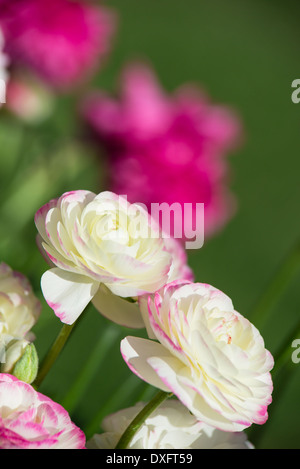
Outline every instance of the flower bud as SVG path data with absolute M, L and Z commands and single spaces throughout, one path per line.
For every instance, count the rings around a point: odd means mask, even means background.
M 11 373 L 14 367 L 18 360 L 22 357 L 29 342 L 24 339 L 16 339 L 13 337 L 6 334 L 1 335 L 1 346 L 0 369 L 0 373 Z
M 34 381 L 37 375 L 38 367 L 38 357 L 37 352 L 35 347 L 33 343 L 29 343 L 25 348 L 24 352 L 20 359 L 16 363 L 11 373 L 17 378 L 22 381 L 30 384 Z

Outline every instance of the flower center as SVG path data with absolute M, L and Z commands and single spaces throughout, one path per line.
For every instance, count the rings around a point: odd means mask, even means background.
M 234 326 L 237 321 L 237 316 L 233 313 L 222 312 L 218 311 L 212 312 L 211 316 L 209 319 L 210 324 L 210 328 L 217 342 L 223 341 L 229 345 L 232 343 L 234 331 Z

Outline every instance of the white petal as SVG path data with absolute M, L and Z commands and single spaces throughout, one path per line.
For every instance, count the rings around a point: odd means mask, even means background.
M 48 211 L 54 207 L 56 207 L 58 199 L 52 199 L 54 200 L 50 200 L 50 202 L 44 205 L 36 212 L 34 220 L 38 231 L 43 239 L 44 241 L 48 240 L 48 238 L 45 225 L 45 221 Z
M 151 357 L 155 357 L 166 356 L 171 359 L 173 358 L 166 349 L 160 344 L 146 339 L 134 337 L 127 337 L 121 341 L 121 353 L 129 368 L 139 377 L 151 385 L 169 393 L 170 390 L 161 380 L 153 369 L 148 363 L 148 359 Z
M 149 309 L 152 305 L 151 298 L 149 295 L 143 295 L 138 298 L 138 299 L 140 310 L 140 314 L 142 315 L 146 329 L 149 340 L 150 339 L 156 340 L 156 336 L 154 333 L 149 320 Z
M 96 309 L 104 316 L 110 320 L 120 325 L 131 328 L 144 328 L 145 326 L 143 319 L 140 312 L 139 307 L 137 303 L 133 303 L 113 294 L 105 285 L 101 284 L 99 289 L 92 301 Z
M 62 270 L 58 268 L 53 268 L 44 273 L 41 280 L 41 286 L 43 294 L 48 304 L 64 324 L 73 324 L 94 296 L 99 288 L 99 283 L 93 281 L 87 277 Z

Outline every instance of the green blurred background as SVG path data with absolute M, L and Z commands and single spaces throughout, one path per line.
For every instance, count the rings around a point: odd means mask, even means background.
M 238 198 L 238 212 L 220 234 L 205 242 L 202 249 L 189 252 L 189 261 L 198 281 L 212 284 L 227 293 L 233 300 L 236 309 L 248 317 L 300 234 L 299 202 L 300 198 L 300 106 L 291 102 L 292 80 L 300 78 L 299 55 L 300 31 L 299 26 L 300 4 L 295 0 L 212 0 L 113 0 L 107 3 L 119 15 L 119 24 L 112 51 L 104 67 L 94 78 L 92 86 L 112 90 L 116 89 L 119 73 L 128 60 L 145 59 L 152 64 L 163 86 L 170 92 L 183 83 L 195 82 L 205 89 L 214 101 L 233 107 L 240 114 L 245 130 L 244 144 L 230 159 L 232 174 L 231 188 Z M 35 244 L 36 231 L 33 221 L 34 212 L 44 203 L 68 190 L 86 189 L 98 192 L 103 188 L 103 169 L 97 148 L 85 138 L 85 132 L 77 115 L 78 95 L 57 98 L 55 112 L 45 123 L 36 127 L 28 126 L 3 113 L 0 117 L 0 259 L 28 276 L 43 304 L 43 313 L 35 328 L 37 349 L 42 359 L 62 325 L 46 304 L 40 292 L 40 277 L 47 267 Z M 67 346 L 39 390 L 67 406 L 74 421 L 90 434 L 100 429 L 100 420 L 108 413 L 151 397 L 153 390 L 132 375 L 120 356 L 119 339 L 134 332 L 115 327 L 89 307 L 74 332 Z M 299 448 L 298 426 L 300 415 L 299 397 L 300 367 L 288 360 L 288 364 L 274 392 L 274 403 L 269 408 L 269 421 L 262 427 L 251 429 L 249 433 L 259 448 Z M 267 348 L 276 353 L 289 335 L 293 338 L 300 338 L 294 330 L 300 313 L 299 269 L 277 302 L 272 307 L 272 314 L 262 331 Z M 69 394 L 70 385 L 75 385 L 75 394 Z

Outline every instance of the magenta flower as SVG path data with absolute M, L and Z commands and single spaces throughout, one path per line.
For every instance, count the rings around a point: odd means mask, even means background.
M 71 421 L 67 411 L 47 397 L 37 392 L 29 385 L 8 374 L 0 374 L 0 449 L 85 449 L 85 434 Z
M 114 23 L 112 14 L 101 7 L 92 6 L 89 2 L 66 0 L 51 0 L 51 2 L 44 0 L 0 0 L 0 26 L 3 30 L 6 42 L 6 50 L 12 61 L 12 65 L 25 67 L 36 74 L 52 86 L 59 88 L 66 88 L 81 80 L 84 74 L 88 73 L 100 63 L 103 56 L 107 51 Z
M 210 235 L 225 224 L 235 210 L 235 201 L 228 188 L 229 170 L 226 157 L 228 152 L 235 147 L 241 137 L 241 126 L 237 117 L 226 108 L 211 104 L 206 97 L 195 87 L 182 87 L 171 97 L 164 94 L 151 70 L 144 66 L 132 65 L 125 69 L 122 79 L 121 95 L 119 99 L 114 99 L 104 94 L 95 94 L 85 101 L 83 113 L 107 151 L 110 177 L 109 186 L 112 191 L 127 196 L 129 200 L 146 204 L 150 211 L 150 203 L 176 203 L 205 204 L 205 234 Z M 175 225 L 182 222 L 175 217 Z

